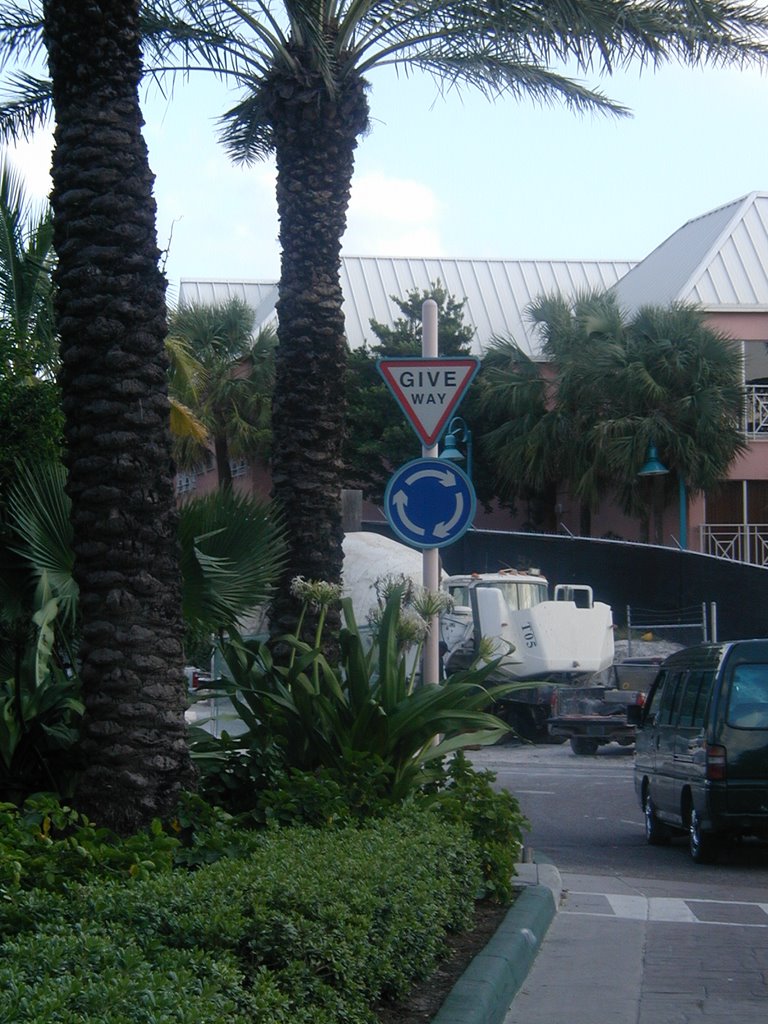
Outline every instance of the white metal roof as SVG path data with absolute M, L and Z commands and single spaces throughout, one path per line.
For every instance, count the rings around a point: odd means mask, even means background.
M 688 221 L 624 276 L 614 289 L 623 307 L 631 311 L 645 304 L 666 304 L 673 301 L 692 302 L 711 312 L 755 312 L 768 310 L 768 192 L 754 192 Z
M 675 300 L 696 303 L 709 312 L 768 312 L 768 192 L 753 192 L 685 223 L 642 261 L 455 259 L 396 258 L 343 256 L 341 274 L 347 335 L 351 348 L 377 341 L 370 328 L 370 319 L 389 324 L 401 315 L 390 296 L 405 298 L 413 289 L 428 290 L 438 279 L 454 299 L 465 300 L 465 322 L 475 330 L 473 350 L 481 354 L 493 336 L 512 337 L 532 358 L 540 358 L 540 342 L 526 315 L 527 306 L 538 296 L 556 292 L 568 297 L 590 289 L 614 289 L 622 305 L 630 312 L 645 304 L 664 305 Z M 277 294 L 277 282 L 181 279 L 179 302 L 214 302 L 238 295 L 253 305 L 259 324 L 272 321 Z
M 526 308 L 539 294 L 556 292 L 569 296 L 591 288 L 606 289 L 614 285 L 634 264 L 630 261 L 565 260 L 547 261 L 357 257 L 342 258 L 341 276 L 347 336 L 351 348 L 378 341 L 370 328 L 370 319 L 389 324 L 402 315 L 390 297 L 405 298 L 413 289 L 428 290 L 438 279 L 454 299 L 465 300 L 464 321 L 475 330 L 473 350 L 480 354 L 494 336 L 511 337 L 535 359 L 539 354 L 539 344 L 525 315 Z M 276 282 L 227 281 L 181 279 L 179 302 L 214 302 L 238 295 L 252 304 L 261 323 L 273 317 L 277 291 Z

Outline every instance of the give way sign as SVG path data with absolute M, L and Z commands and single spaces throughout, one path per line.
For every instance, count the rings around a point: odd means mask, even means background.
M 407 358 L 382 358 L 377 361 L 377 369 L 425 446 L 432 447 L 438 440 L 479 368 L 480 360 L 474 357 L 448 357 L 428 358 L 411 357 Z

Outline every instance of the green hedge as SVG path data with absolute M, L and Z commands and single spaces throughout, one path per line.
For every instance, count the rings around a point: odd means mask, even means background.
M 468 926 L 482 875 L 475 846 L 463 829 L 440 821 L 435 814 L 413 813 L 358 829 L 319 831 L 306 828 L 277 829 L 259 835 L 248 858 L 223 860 L 191 872 L 177 870 L 148 878 L 73 885 L 64 892 L 17 891 L 0 906 L 0 1022 L 19 1024 L 240 1024 L 370 1024 L 374 1019 L 370 1008 L 383 995 L 397 996 L 432 971 L 442 951 L 446 932 Z

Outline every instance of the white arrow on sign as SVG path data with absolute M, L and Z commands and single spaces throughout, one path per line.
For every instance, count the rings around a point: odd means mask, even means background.
M 380 358 L 377 363 L 378 370 L 424 445 L 430 447 L 436 443 L 479 368 L 480 360 L 474 357 L 412 358 Z
M 392 503 L 397 509 L 401 520 L 404 526 L 418 536 L 424 536 L 426 532 L 425 529 L 412 522 L 405 512 L 408 502 L 408 496 L 404 491 L 399 491 L 392 496 Z

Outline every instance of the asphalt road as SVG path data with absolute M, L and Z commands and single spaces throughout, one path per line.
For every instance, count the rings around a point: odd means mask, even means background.
M 502 744 L 469 753 L 477 769 L 486 768 L 496 773 L 497 783 L 516 795 L 531 827 L 525 842 L 534 852 L 544 854 L 563 872 L 593 875 L 631 876 L 673 882 L 695 882 L 704 887 L 728 888 L 735 886 L 744 892 L 765 897 L 768 892 L 768 845 L 748 841 L 726 848 L 717 865 L 695 865 L 690 859 L 685 838 L 676 839 L 667 847 L 651 847 L 645 842 L 643 819 L 633 788 L 633 749 L 612 744 L 601 748 L 595 756 L 576 756 L 567 743 L 562 746 Z

